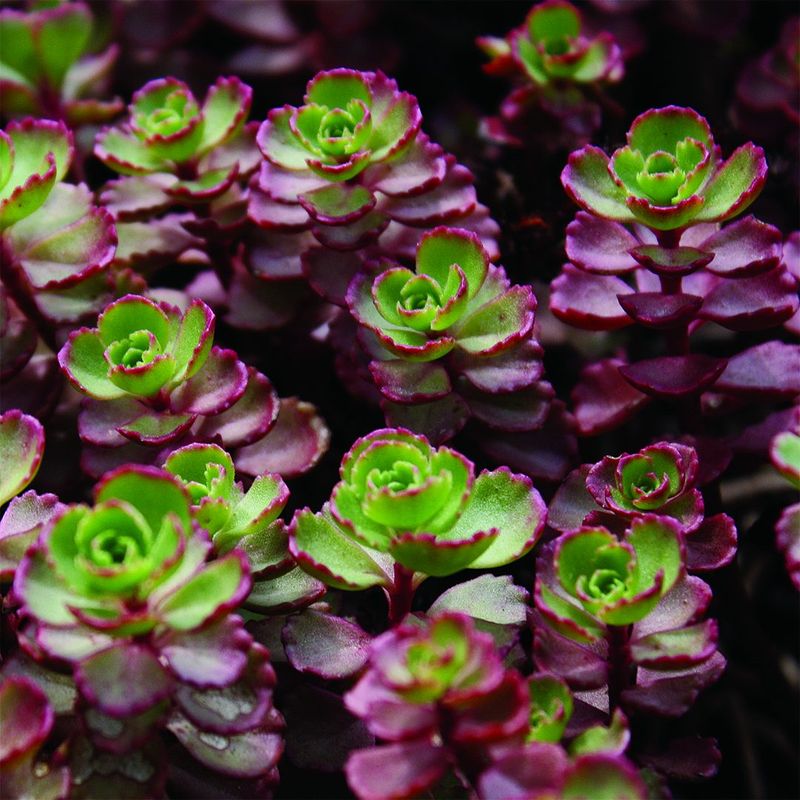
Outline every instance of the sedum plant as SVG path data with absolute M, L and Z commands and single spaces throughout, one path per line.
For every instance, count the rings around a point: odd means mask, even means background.
M 611 711 L 618 708 L 672 716 L 683 715 L 700 690 L 717 680 L 726 662 L 717 651 L 717 622 L 702 619 L 712 596 L 705 582 L 685 574 L 683 541 L 679 524 L 665 517 L 646 515 L 634 519 L 621 538 L 603 527 L 582 527 L 564 534 L 540 551 L 535 589 L 535 656 L 538 667 L 557 674 L 576 690 L 602 690 Z
M 79 433 L 87 448 L 83 465 L 91 474 L 108 464 L 109 448 L 121 448 L 118 456 L 155 462 L 161 449 L 190 437 L 201 441 L 218 437 L 228 448 L 237 448 L 242 467 L 258 474 L 270 460 L 265 436 L 276 424 L 279 404 L 267 379 L 241 362 L 232 351 L 212 346 L 216 317 L 201 300 L 193 300 L 182 314 L 176 307 L 136 295 L 128 295 L 109 305 L 98 318 L 98 328 L 82 328 L 73 332 L 59 354 L 59 365 L 74 387 L 90 398 L 84 404 L 79 417 Z M 300 437 L 296 461 L 292 456 L 292 441 L 286 443 L 285 469 L 302 471 L 317 459 L 327 445 L 327 432 L 311 407 L 288 404 L 284 423 Z M 129 442 L 143 447 L 137 450 L 127 446 Z
M 734 398 L 749 397 L 757 385 L 759 392 L 779 398 L 790 390 L 784 377 L 799 353 L 794 346 L 777 341 L 748 348 L 730 358 L 692 352 L 690 337 L 709 321 L 736 332 L 766 329 L 788 321 L 796 312 L 798 304 L 794 279 L 783 262 L 780 231 L 750 216 L 719 226 L 740 214 L 759 194 L 767 177 L 763 150 L 749 142 L 736 150 L 727 161 L 721 162 L 707 122 L 692 109 L 671 106 L 646 112 L 635 119 L 628 136 L 628 146 L 618 149 L 610 159 L 599 149 L 589 146 L 572 154 L 561 178 L 569 196 L 584 209 L 568 227 L 566 249 L 570 260 L 552 284 L 550 306 L 555 316 L 573 326 L 591 330 L 614 330 L 634 325 L 661 333 L 662 353 L 630 363 L 624 358 L 604 359 L 586 368 L 574 393 L 579 432 L 589 435 L 612 429 L 656 398 L 669 401 L 686 398 L 696 406 L 701 393 L 710 391 Z M 766 353 L 785 368 L 765 372 L 760 366 Z
M 192 519 L 210 535 L 215 554 L 225 555 L 235 548 L 243 552 L 248 562 L 253 583 L 245 604 L 251 610 L 262 612 L 294 610 L 319 599 L 325 590 L 323 584 L 302 572 L 295 563 L 289 551 L 287 525 L 279 518 L 289 498 L 289 490 L 279 475 L 267 473 L 256 476 L 246 491 L 236 477 L 235 467 L 231 455 L 216 444 L 193 443 L 174 450 L 165 460 L 163 468 L 180 480 L 190 494 Z
M 520 737 L 528 723 L 527 689 L 519 673 L 504 669 L 489 635 L 476 631 L 469 617 L 451 612 L 429 620 L 422 626 L 405 625 L 387 632 L 372 643 L 368 669 L 345 699 L 348 710 L 364 720 L 373 734 L 392 743 L 352 752 L 345 768 L 349 785 L 361 800 L 412 796 L 433 788 L 452 766 L 474 779 L 487 758 L 489 748 Z
M 188 492 L 168 473 L 153 468 L 129 466 L 105 476 L 95 489 L 95 506 L 68 505 L 51 522 L 37 544 L 28 551 L 15 576 L 14 590 L 31 625 L 27 635 L 36 643 L 37 658 L 68 663 L 83 702 L 83 727 L 94 746 L 120 754 L 133 751 L 165 725 L 194 757 L 211 769 L 245 778 L 268 773 L 280 754 L 279 718 L 271 711 L 271 690 L 275 679 L 265 650 L 251 641 L 239 618 L 229 613 L 246 597 L 252 583 L 246 559 L 236 550 L 207 563 L 213 547 L 206 533 L 192 523 Z M 163 770 L 164 753 L 151 753 L 146 777 Z M 231 715 L 225 705 L 232 702 L 237 710 Z
M 692 109 L 674 106 L 646 111 L 634 120 L 627 135 L 627 145 L 615 151 L 610 159 L 598 148 L 589 146 L 572 154 L 562 174 L 562 182 L 568 194 L 581 207 L 601 217 L 620 222 L 639 221 L 657 231 L 671 231 L 702 222 L 720 222 L 740 214 L 758 195 L 766 179 L 766 162 L 762 149 L 750 143 L 739 148 L 725 161 L 721 163 L 708 122 Z
M 539 428 L 548 408 L 549 385 L 539 380 L 542 371 L 539 348 L 532 335 L 536 300 L 529 286 L 510 286 L 501 268 L 490 265 L 489 256 L 476 235 L 461 229 L 437 228 L 424 235 L 417 248 L 415 271 L 385 261 L 354 279 L 347 292 L 348 307 L 361 328 L 363 345 L 372 359 L 368 367 L 384 399 L 384 409 L 388 422 L 406 423 L 440 441 L 452 437 L 471 415 L 495 429 L 517 431 Z
M 265 160 L 249 201 L 249 217 L 263 232 L 253 237 L 245 259 L 255 275 L 270 281 L 305 276 L 316 292 L 342 306 L 347 282 L 362 265 L 361 252 L 369 259 L 383 254 L 395 257 L 411 254 L 423 231 L 452 220 L 477 232 L 491 250 L 496 251 L 497 226 L 488 216 L 488 211 L 477 203 L 472 174 L 420 132 L 422 117 L 415 97 L 398 89 L 396 82 L 379 73 L 339 69 L 319 73 L 308 83 L 303 105 L 272 109 L 259 130 L 257 141 Z
M 390 599 L 392 617 L 398 622 L 409 610 L 414 588 L 429 575 L 449 575 L 465 568 L 490 568 L 510 563 L 528 552 L 538 540 L 544 525 L 544 504 L 529 480 L 504 468 L 474 476 L 474 465 L 462 455 L 445 447 L 434 449 L 425 438 L 402 429 L 380 429 L 357 441 L 342 460 L 339 483 L 334 487 L 329 504 L 317 515 L 306 509 L 295 516 L 290 531 L 290 548 L 301 567 L 335 588 L 354 590 L 376 585 L 384 587 Z
M 532 7 L 523 24 L 504 37 L 478 37 L 477 44 L 492 60 L 483 68 L 487 73 L 515 78 L 519 86 L 502 102 L 500 116 L 482 120 L 482 131 L 491 141 L 519 146 L 532 141 L 540 134 L 536 127 L 536 113 L 543 114 L 558 126 L 553 140 L 585 142 L 600 125 L 601 109 L 591 96 L 603 87 L 620 81 L 625 73 L 621 49 L 609 33 L 590 34 L 577 8 L 565 0 L 546 0 Z M 542 145 L 552 148 L 553 144 L 543 137 Z
M 72 324 L 97 312 L 110 297 L 113 290 L 108 268 L 114 256 L 117 238 L 112 218 L 106 210 L 95 205 L 91 192 L 84 184 L 75 186 L 62 183 L 74 156 L 73 135 L 63 122 L 29 119 L 11 122 L 0 134 L 0 249 L 3 261 L 3 288 L 49 346 L 56 350 L 56 332 L 59 326 Z
M 94 23 L 89 6 L 81 1 L 49 4 L 41 4 L 33 10 L 23 11 L 7 8 L 0 10 L 0 38 L 5 43 L 0 57 L 0 99 L 5 113 L 60 119 L 73 126 L 107 121 L 121 111 L 122 103 L 118 99 L 106 100 L 99 98 L 114 66 L 120 49 L 113 44 L 103 51 L 95 54 L 92 41 Z

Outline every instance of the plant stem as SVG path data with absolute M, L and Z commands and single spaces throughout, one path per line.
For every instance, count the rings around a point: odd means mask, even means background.
M 414 593 L 413 578 L 414 572 L 396 563 L 394 569 L 394 579 L 392 587 L 388 590 L 389 604 L 389 622 L 392 627 L 400 623 L 410 611 Z
M 615 626 L 609 625 L 606 638 L 608 645 L 608 664 L 609 668 L 608 679 L 609 714 L 612 714 L 620 705 L 622 692 L 631 685 L 635 667 L 631 663 L 628 648 L 631 626 Z

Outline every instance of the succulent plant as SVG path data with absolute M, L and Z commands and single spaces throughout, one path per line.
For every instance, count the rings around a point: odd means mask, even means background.
M 353 752 L 346 765 L 348 784 L 360 799 L 408 797 L 433 787 L 452 764 L 475 776 L 490 746 L 515 739 L 525 732 L 529 716 L 525 683 L 517 673 L 504 670 L 489 635 L 477 632 L 468 616 L 451 613 L 430 619 L 422 626 L 401 626 L 384 634 L 372 643 L 368 670 L 345 698 L 348 710 L 364 720 L 374 735 L 394 743 Z
M 70 663 L 78 689 L 88 709 L 83 713 L 89 737 L 102 748 L 125 753 L 145 740 L 172 709 L 166 724 L 195 758 L 211 767 L 245 778 L 268 773 L 280 753 L 281 740 L 270 700 L 274 677 L 264 649 L 252 643 L 239 618 L 229 614 L 247 595 L 252 585 L 247 561 L 238 549 L 207 563 L 213 547 L 206 533 L 192 523 L 188 491 L 170 474 L 153 468 L 129 466 L 107 475 L 95 488 L 95 506 L 69 505 L 51 521 L 38 543 L 28 551 L 15 576 L 14 590 L 33 626 L 31 633 L 41 657 Z M 239 696 L 234 715 L 208 704 L 212 696 L 224 704 Z M 219 736 L 218 745 L 208 749 L 207 737 Z
M 123 105 L 118 99 L 104 100 L 98 98 L 117 59 L 119 48 L 113 44 L 103 51 L 95 54 L 92 43 L 94 22 L 89 6 L 81 2 L 51 4 L 25 12 L 7 8 L 0 11 L 0 37 L 4 42 L 0 63 L 3 72 L 0 81 L 0 99 L 6 113 L 25 115 L 30 114 L 61 119 L 74 126 L 105 121 L 118 114 Z
M 638 220 L 656 231 L 679 231 L 692 224 L 729 220 L 744 211 L 760 193 L 766 178 L 766 161 L 762 149 L 750 143 L 741 146 L 724 162 L 720 163 L 712 133 L 706 120 L 690 108 L 668 106 L 644 112 L 634 120 L 627 136 L 627 145 L 615 151 L 610 160 L 599 148 L 588 146 L 572 154 L 562 174 L 562 182 L 569 196 L 581 207 L 601 217 L 614 221 L 631 223 Z
M 600 125 L 601 108 L 586 92 L 587 87 L 597 93 L 605 85 L 617 82 L 624 76 L 624 64 L 620 47 L 609 33 L 590 35 L 578 9 L 565 0 L 546 0 L 531 7 L 524 23 L 504 37 L 478 37 L 477 44 L 492 60 L 483 67 L 488 74 L 515 77 L 519 85 L 502 102 L 499 116 L 482 119 L 482 131 L 491 141 L 519 146 L 535 143 L 549 149 L 566 144 L 579 145 L 585 142 Z M 550 138 L 541 135 L 543 111 L 546 121 L 556 122 L 556 131 L 548 131 Z
M 45 440 L 43 427 L 37 419 L 15 409 L 0 415 L 0 458 L 5 465 L 0 483 L 0 506 L 5 503 L 24 489 L 32 481 L 39 469 L 43 456 Z
M 243 552 L 248 561 L 253 584 L 245 604 L 248 608 L 262 612 L 295 610 L 319 599 L 324 592 L 324 586 L 318 581 L 304 574 L 296 565 L 289 551 L 287 526 L 279 517 L 289 498 L 289 490 L 279 475 L 267 473 L 257 475 L 247 490 L 238 482 L 232 457 L 217 444 L 193 443 L 172 451 L 162 466 L 182 482 L 191 497 L 191 514 L 196 523 L 210 534 L 215 553 L 222 556 L 235 548 Z
M 356 442 L 343 459 L 340 471 L 341 479 L 332 492 L 330 503 L 319 515 L 306 510 L 295 515 L 290 532 L 290 549 L 301 566 L 323 581 L 338 588 L 359 589 L 378 584 L 388 588 L 390 595 L 411 590 L 411 572 L 419 572 L 417 583 L 427 575 L 448 575 L 465 568 L 481 568 L 506 565 L 531 549 L 542 532 L 544 520 L 542 499 L 525 476 L 515 475 L 506 469 L 482 473 L 475 479 L 473 463 L 449 448 L 433 449 L 425 438 L 399 428 L 374 431 Z M 401 572 L 391 577 L 393 562 Z
M 528 286 L 510 286 L 501 268 L 490 265 L 488 254 L 475 234 L 461 229 L 437 228 L 425 234 L 418 245 L 415 271 L 384 261 L 353 279 L 347 293 L 348 307 L 361 328 L 362 342 L 370 358 L 369 370 L 382 395 L 387 422 L 408 425 L 440 442 L 452 437 L 472 415 L 493 428 L 518 432 L 541 427 L 551 393 L 549 385 L 541 380 L 540 350 L 532 335 L 536 299 Z
M 308 84 L 303 106 L 272 109 L 256 137 L 265 160 L 249 200 L 249 217 L 263 231 L 252 239 L 245 259 L 255 275 L 270 280 L 307 276 L 312 287 L 326 298 L 344 305 L 343 288 L 364 262 L 355 254 L 348 258 L 344 252 L 364 251 L 366 259 L 381 256 L 397 257 L 412 250 L 425 230 L 451 220 L 476 231 L 494 251 L 498 228 L 476 198 L 472 174 L 420 132 L 421 114 L 415 99 L 383 74 L 339 69 L 318 73 Z
M 539 668 L 559 675 L 574 689 L 606 690 L 610 709 L 641 710 L 673 717 L 685 713 L 699 691 L 719 677 L 726 661 L 717 651 L 717 622 L 701 619 L 711 599 L 710 587 L 698 578 L 685 576 L 681 530 L 676 521 L 652 515 L 634 518 L 621 539 L 602 527 L 584 527 L 564 534 L 540 551 L 535 590 L 536 661 Z

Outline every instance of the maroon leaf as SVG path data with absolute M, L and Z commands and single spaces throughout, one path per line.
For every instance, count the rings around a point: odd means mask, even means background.
M 662 276 L 669 276 L 676 277 L 688 275 L 709 264 L 714 257 L 713 253 L 687 246 L 667 248 L 656 245 L 642 245 L 630 251 L 630 255 L 640 264 L 648 270 Z
M 691 321 L 703 304 L 703 298 L 695 295 L 685 294 L 664 294 L 660 292 L 640 292 L 633 294 L 626 294 L 618 296 L 619 303 L 628 315 L 635 321 L 643 326 L 655 328 L 666 328 Z
M 398 403 L 415 403 L 433 400 L 444 397 L 449 394 L 452 388 L 446 370 L 439 364 L 428 362 L 417 363 L 404 361 L 399 358 L 387 361 L 371 361 L 369 367 L 370 371 L 384 397 Z
M 349 786 L 361 800 L 386 800 L 390 798 L 412 797 L 432 786 L 446 772 L 448 761 L 444 748 L 425 741 L 421 741 L 376 747 L 352 753 L 345 767 L 345 772 Z
M 576 327 L 595 331 L 615 330 L 631 324 L 631 319 L 620 306 L 618 297 L 633 293 L 634 290 L 620 279 L 612 275 L 596 275 L 585 272 L 569 264 L 564 264 L 561 274 L 551 283 L 550 309 L 557 318 Z
M 725 277 L 738 278 L 748 277 L 773 268 L 779 263 L 781 255 L 781 233 L 777 228 L 760 221 L 750 215 L 728 225 L 705 240 L 701 246 L 703 250 L 714 253 L 714 257 L 707 267 L 708 271 Z
M 169 399 L 171 410 L 176 413 L 186 413 L 196 415 L 216 415 L 230 408 L 243 396 L 248 386 L 248 375 L 246 366 L 239 360 L 235 352 L 214 346 L 211 350 L 202 369 L 172 392 Z
M 614 275 L 632 271 L 638 267 L 637 261 L 628 253 L 641 242 L 622 225 L 596 216 L 580 210 L 574 220 L 566 227 L 566 254 L 570 261 L 587 272 Z
M 294 477 L 311 469 L 328 449 L 330 434 L 329 430 L 313 405 L 294 398 L 281 399 L 277 420 L 268 434 L 252 444 L 237 450 L 234 457 L 237 468 L 248 475 L 259 475 L 265 472 L 275 472 L 285 477 Z
M 332 680 L 349 677 L 362 668 L 368 659 L 368 648 L 372 638 L 354 622 L 313 609 L 307 609 L 300 614 L 289 617 L 282 633 L 282 638 L 286 654 L 293 667 L 300 672 L 309 672 L 325 679 Z
M 758 330 L 779 325 L 792 317 L 798 308 L 798 294 L 795 280 L 783 266 L 753 277 L 723 281 L 705 297 L 700 316 L 735 331 Z
M 712 517 L 706 518 L 696 530 L 686 535 L 684 540 L 686 548 L 686 565 L 688 569 L 695 571 L 706 571 L 718 569 L 727 565 L 735 558 L 737 547 L 737 531 L 734 521 L 726 514 L 718 514 Z
M 676 397 L 699 392 L 711 386 L 722 373 L 726 365 L 725 359 L 716 358 L 700 354 L 692 354 L 684 356 L 668 356 L 644 360 L 631 365 L 619 366 L 619 372 L 633 387 L 648 394 L 656 396 Z
M 113 717 L 123 717 L 143 712 L 169 695 L 172 689 L 172 681 L 152 651 L 141 645 L 121 643 L 90 657 L 76 665 L 74 672 L 75 680 L 83 696 L 102 712 Z
M 800 392 L 800 345 L 787 344 L 779 341 L 769 341 L 748 349 L 731 358 L 726 368 L 715 385 L 715 390 L 731 392 L 738 394 L 765 394 L 791 398 Z
M 594 435 L 613 429 L 631 417 L 639 408 L 650 402 L 650 398 L 630 385 L 620 374 L 620 369 L 625 363 L 617 359 L 600 360 L 586 367 L 581 374 L 580 380 L 573 390 L 572 396 L 579 433 L 583 435 Z

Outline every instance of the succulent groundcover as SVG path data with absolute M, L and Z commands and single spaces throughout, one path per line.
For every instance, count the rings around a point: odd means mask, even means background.
M 645 800 L 799 797 L 800 704 L 800 18 L 790 2 L 629 0 L 458 3 L 342 0 L 10 0 L 0 10 L 0 796 L 12 800 L 135 798 L 430 800 Z

